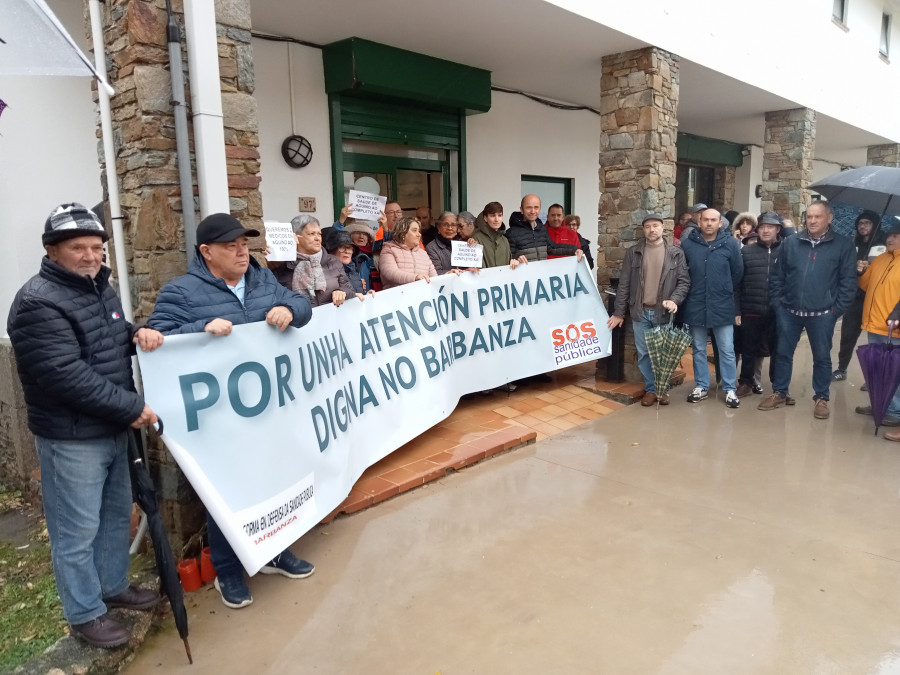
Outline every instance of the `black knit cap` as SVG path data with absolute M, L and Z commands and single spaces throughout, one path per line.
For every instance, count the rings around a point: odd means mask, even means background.
M 42 238 L 43 245 L 53 245 L 68 239 L 84 236 L 99 236 L 104 242 L 108 241 L 108 235 L 102 223 L 94 213 L 82 204 L 76 203 L 66 203 L 55 208 L 45 222 L 45 228 Z
M 330 231 L 326 237 L 324 244 L 324 247 L 327 252 L 331 253 L 341 246 L 346 245 L 353 246 L 350 233 L 345 231 L 334 228 L 328 228 Z
M 208 216 L 201 221 L 196 232 L 198 245 L 216 243 L 224 243 L 231 242 L 242 236 L 255 237 L 261 235 L 258 230 L 245 228 L 238 220 L 229 214 L 223 213 L 216 213 Z

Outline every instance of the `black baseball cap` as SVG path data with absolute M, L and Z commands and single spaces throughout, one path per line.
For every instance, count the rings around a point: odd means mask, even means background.
M 216 213 L 208 216 L 201 221 L 196 232 L 198 245 L 205 244 L 231 242 L 242 236 L 255 237 L 261 234 L 258 230 L 245 228 L 240 221 L 229 214 L 223 213 Z

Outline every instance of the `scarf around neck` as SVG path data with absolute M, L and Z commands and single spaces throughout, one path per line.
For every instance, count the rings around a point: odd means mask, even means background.
M 323 251 L 321 250 L 314 254 L 309 255 L 298 252 L 297 261 L 292 280 L 292 291 L 306 295 L 311 300 L 315 298 L 317 292 L 326 290 L 326 280 L 321 263 Z

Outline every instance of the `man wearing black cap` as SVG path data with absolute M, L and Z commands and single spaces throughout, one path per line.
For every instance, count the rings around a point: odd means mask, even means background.
M 645 238 L 626 251 L 616 295 L 614 314 L 608 319 L 608 326 L 611 330 L 622 325 L 627 310 L 632 320 L 639 368 L 645 382 L 645 393 L 641 401 L 641 406 L 650 406 L 657 402 L 661 405 L 669 405 L 669 395 L 667 391 L 659 391 L 655 381 L 645 338 L 646 331 L 669 320 L 667 315 L 675 312 L 688 294 L 690 279 L 683 252 L 680 248 L 668 244 L 663 237 L 663 217 L 657 214 L 650 214 L 641 222 Z
M 283 331 L 289 326 L 301 327 L 309 321 L 312 313 L 309 300 L 287 289 L 278 282 L 270 270 L 262 267 L 249 253 L 249 237 L 259 236 L 259 231 L 245 228 L 237 219 L 228 214 L 221 213 L 208 216 L 197 227 L 197 252 L 190 264 L 188 273 L 171 281 L 162 288 L 148 323 L 166 335 L 202 332 L 224 337 L 231 333 L 233 325 L 263 321 Z M 237 556 L 215 521 L 208 514 L 207 526 L 212 562 L 217 574 L 215 584 L 226 606 L 237 609 L 252 604 L 252 597 L 243 577 L 243 568 Z M 279 574 L 292 578 L 304 578 L 314 573 L 313 565 L 294 556 L 288 549 L 259 570 L 264 574 Z
M 42 239 L 47 255 L 42 260 L 40 272 L 19 290 L 10 309 L 8 328 L 25 397 L 30 427 L 40 459 L 42 496 L 57 588 L 71 634 L 95 646 L 109 648 L 126 644 L 131 633 L 107 613 L 110 608 L 151 609 L 158 600 L 157 593 L 128 584 L 129 536 L 132 497 L 127 455 L 129 429 L 156 422 L 156 416 L 135 391 L 130 360 L 136 343 L 149 352 L 163 343 L 163 336 L 156 331 L 127 323 L 120 301 L 109 282 L 110 269 L 102 265 L 103 245 L 108 237 L 97 217 L 84 206 L 74 203 L 57 206 L 46 222 Z
M 756 231 L 746 236 L 741 253 L 745 272 L 740 283 L 741 345 L 741 367 L 737 392 L 738 398 L 763 393 L 762 385 L 757 379 L 757 361 L 762 359 L 764 354 L 770 357 L 770 379 L 774 379 L 774 359 L 776 343 L 776 332 L 775 317 L 769 299 L 769 280 L 777 260 L 782 226 L 782 217 L 771 211 L 767 211 L 759 216 Z M 748 241 L 754 233 L 754 240 Z

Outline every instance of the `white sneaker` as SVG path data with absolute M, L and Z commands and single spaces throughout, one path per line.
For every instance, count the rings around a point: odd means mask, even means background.
M 740 404 L 740 400 L 734 391 L 729 391 L 726 396 L 725 405 L 730 408 L 738 408 Z
M 695 387 L 690 395 L 689 394 L 686 400 L 691 403 L 699 402 L 708 398 L 708 390 L 700 387 Z

